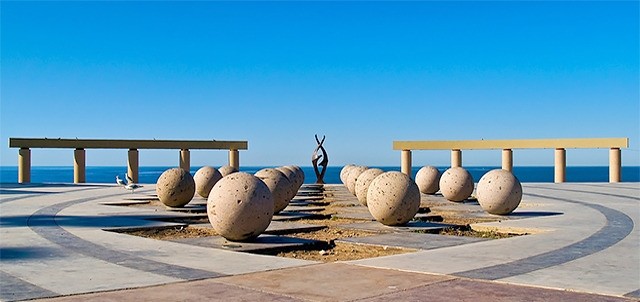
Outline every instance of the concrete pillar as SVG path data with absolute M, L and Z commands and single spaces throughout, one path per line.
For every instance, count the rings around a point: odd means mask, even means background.
M 190 173 L 190 151 L 187 149 L 182 149 L 181 148 L 180 153 L 179 167 Z
M 85 149 L 81 148 L 78 148 L 74 150 L 74 183 L 85 183 L 86 181 L 86 170 Z
M 139 181 L 139 153 L 137 149 L 129 149 L 128 154 L 128 163 L 127 175 L 132 179 L 134 183 L 138 183 Z
M 563 148 L 556 148 L 555 151 L 555 163 L 554 168 L 555 166 L 554 181 L 556 183 L 562 183 L 566 181 L 566 150 Z
M 511 172 L 513 168 L 513 154 L 511 149 L 503 149 L 502 152 L 502 169 L 506 170 Z
M 462 167 L 462 154 L 461 150 L 457 149 L 453 149 L 451 152 L 451 167 Z
M 31 153 L 29 148 L 20 148 L 18 156 L 18 183 L 30 183 L 30 172 L 31 164 L 30 155 Z
M 411 171 L 412 163 L 412 159 L 411 150 L 402 150 L 401 153 L 401 172 L 407 175 L 411 178 L 412 176 Z
M 611 148 L 609 154 L 609 182 L 612 183 L 620 182 L 621 180 L 621 152 L 620 148 Z
M 229 166 L 235 167 L 235 168 L 239 170 L 239 151 L 234 149 L 230 149 L 229 152 Z

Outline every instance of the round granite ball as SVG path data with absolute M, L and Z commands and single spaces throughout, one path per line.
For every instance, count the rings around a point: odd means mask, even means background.
M 367 195 L 370 184 L 375 177 L 385 172 L 383 170 L 376 168 L 370 168 L 361 173 L 357 178 L 355 188 L 356 196 L 362 205 L 367 206 Z
M 190 173 L 180 168 L 173 168 L 165 171 L 161 174 L 157 182 L 156 187 L 157 196 L 162 203 L 170 207 L 182 207 L 190 202 L 194 196 L 196 186 L 193 178 Z
M 288 206 L 290 199 L 292 187 L 290 181 L 286 178 L 284 174 L 276 169 L 270 168 L 266 168 L 256 172 L 254 175 L 265 183 L 269 189 L 273 197 L 274 205 L 274 213 L 278 213 Z
M 341 170 L 340 175 L 340 179 L 342 183 L 346 185 L 346 176 L 347 176 L 350 169 L 356 165 L 351 164 L 347 164 L 349 165 L 345 165 Z
M 462 201 L 470 197 L 474 189 L 474 180 L 470 173 L 465 169 L 461 167 L 454 167 L 446 170 L 442 175 L 439 182 L 440 190 L 444 197 L 448 200 L 456 202 Z
M 432 166 L 424 166 L 416 173 L 415 181 L 419 188 L 421 193 L 428 194 L 435 194 L 439 190 L 439 186 L 440 176 L 441 176 L 440 172 L 436 167 Z
M 298 190 L 298 188 L 295 182 L 296 181 L 296 177 L 295 173 L 292 169 L 285 166 L 284 166 L 276 168 L 276 170 L 282 172 L 289 182 L 290 187 L 289 192 L 290 192 L 290 196 L 288 198 L 289 200 L 293 199 L 296 195 Z
M 256 177 L 250 174 L 243 172 L 237 172 L 222 178 L 212 189 L 209 195 L 207 203 L 207 212 L 209 220 L 215 231 L 223 237 L 231 241 L 241 241 L 253 239 L 261 234 L 269 225 L 273 216 L 274 204 L 273 197 L 266 184 Z
M 355 186 L 359 175 L 368 169 L 368 167 L 364 166 L 355 166 L 350 169 L 349 168 L 349 172 L 347 175 L 346 180 L 347 180 L 346 184 L 348 191 L 354 195 L 355 195 Z
M 229 165 L 223 165 L 225 166 L 221 166 L 218 170 L 221 174 L 223 178 L 224 177 L 230 174 L 237 172 L 239 172 L 239 170 Z
M 294 173 L 294 179 L 293 183 L 295 184 L 295 191 L 297 192 L 303 184 L 305 179 L 305 175 L 302 169 L 298 166 L 294 165 L 289 165 L 291 166 L 284 166 L 287 168 L 291 169 Z
M 213 167 L 208 166 L 204 166 L 197 171 L 193 177 L 195 182 L 196 188 L 196 193 L 200 196 L 206 198 L 208 197 L 210 191 L 213 187 L 222 177 L 221 173 L 217 169 Z
M 509 171 L 501 169 L 496 169 L 488 172 L 478 181 L 476 196 L 481 207 L 487 212 L 491 214 L 502 215 L 508 214 L 515 210 L 519 205 L 523 196 L 522 187 L 520 181 Z
M 420 204 L 420 193 L 417 185 L 404 173 L 395 171 L 383 173 L 374 178 L 369 187 L 367 195 L 367 206 L 372 216 L 378 221 L 385 225 L 400 225 L 405 224 L 411 220 L 419 210 Z

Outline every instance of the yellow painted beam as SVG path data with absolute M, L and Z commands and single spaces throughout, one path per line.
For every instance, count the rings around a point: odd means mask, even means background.
M 576 148 L 628 148 L 628 138 L 569 138 L 565 139 L 529 139 L 507 140 L 471 140 L 449 141 L 393 141 L 393 150 L 460 150 L 483 149 L 535 149 Z
M 212 149 L 235 150 L 244 150 L 248 149 L 248 141 L 219 141 L 213 140 L 209 141 L 197 140 L 136 140 L 114 139 L 74 139 L 52 138 L 9 138 L 9 147 L 16 148 L 61 148 L 104 149 Z

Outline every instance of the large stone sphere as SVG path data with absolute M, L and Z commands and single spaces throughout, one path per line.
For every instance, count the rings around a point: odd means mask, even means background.
M 350 169 L 349 168 L 349 173 L 347 174 L 346 181 L 347 179 L 346 186 L 350 193 L 355 195 L 355 186 L 359 175 L 368 169 L 368 167 L 364 166 L 355 166 Z
M 292 170 L 294 173 L 294 178 L 291 182 L 295 184 L 295 189 L 296 193 L 303 184 L 305 179 L 305 175 L 303 171 L 299 166 L 293 165 L 283 167 Z
M 367 206 L 367 194 L 370 184 L 375 177 L 385 172 L 383 170 L 376 168 L 370 168 L 361 173 L 357 178 L 355 188 L 356 196 L 362 205 Z
M 275 169 L 283 173 L 286 178 L 288 179 L 290 186 L 290 196 L 287 198 L 290 200 L 294 198 L 296 196 L 298 189 L 296 182 L 296 177 L 295 173 L 292 169 L 285 166 L 282 166 Z
M 421 193 L 428 194 L 434 194 L 440 189 L 439 185 L 440 177 L 441 176 L 440 172 L 436 167 L 432 166 L 424 166 L 416 173 L 415 181 L 419 188 Z
M 446 199 L 451 201 L 458 202 L 462 201 L 470 197 L 474 189 L 474 181 L 472 175 L 465 169 L 461 167 L 454 167 L 446 170 L 441 176 L 439 184 L 441 192 Z
M 340 175 L 340 179 L 342 183 L 346 185 L 346 176 L 347 176 L 350 169 L 356 165 L 351 164 L 347 164 L 349 165 L 345 165 L 341 170 Z
M 207 212 L 209 220 L 216 232 L 228 240 L 235 241 L 240 241 L 252 239 L 260 235 L 269 225 L 273 216 L 274 204 L 272 195 L 267 185 L 258 178 L 250 174 L 243 172 L 237 172 L 222 178 L 212 189 L 209 195 L 207 203 Z
M 419 210 L 420 204 L 420 193 L 418 188 L 414 181 L 403 173 L 394 171 L 383 173 L 374 178 L 369 187 L 367 195 L 367 206 L 372 216 L 378 221 L 385 225 L 400 225 L 405 224 L 411 220 Z
M 225 166 L 221 166 L 218 170 L 221 174 L 223 178 L 224 177 L 228 175 L 233 173 L 238 172 L 238 169 L 232 166 L 228 165 L 223 165 Z
M 210 191 L 213 187 L 222 177 L 221 173 L 217 169 L 213 167 L 208 166 L 204 166 L 197 171 L 193 177 L 195 182 L 196 188 L 196 193 L 200 196 L 206 198 L 208 197 Z
M 288 206 L 290 199 L 292 187 L 290 182 L 283 173 L 275 169 L 271 168 L 266 168 L 256 172 L 254 175 L 265 183 L 269 189 L 272 194 L 274 203 L 274 213 L 278 213 Z
M 157 182 L 156 187 L 157 196 L 162 203 L 170 207 L 182 207 L 190 202 L 194 196 L 195 192 L 195 182 L 190 173 L 180 168 L 173 168 L 165 171 L 161 174 Z
M 523 195 L 521 183 L 511 172 L 501 169 L 496 169 L 490 171 L 483 175 L 478 183 L 477 188 L 476 196 L 481 207 L 487 212 L 491 214 L 502 215 L 508 214 L 515 210 L 519 205 Z

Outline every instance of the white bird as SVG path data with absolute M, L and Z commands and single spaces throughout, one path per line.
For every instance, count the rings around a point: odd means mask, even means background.
M 123 180 L 119 178 L 119 175 L 116 175 L 116 181 L 117 185 L 121 186 L 125 186 L 125 184 Z
M 131 191 L 132 195 L 134 193 L 135 189 L 143 187 L 143 186 L 137 184 L 131 183 L 129 184 L 127 184 L 124 188 Z

